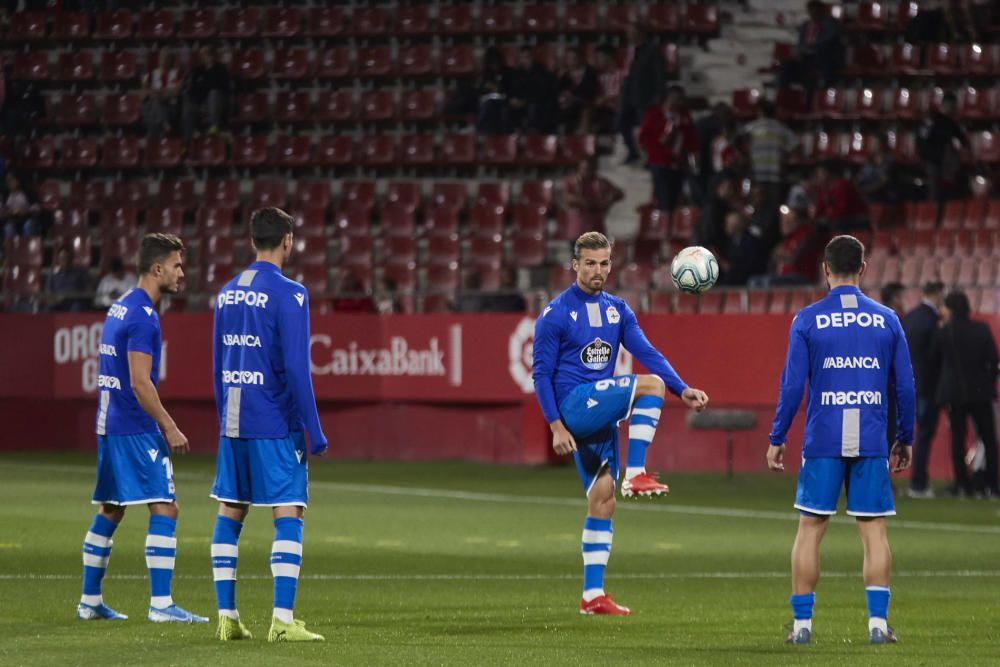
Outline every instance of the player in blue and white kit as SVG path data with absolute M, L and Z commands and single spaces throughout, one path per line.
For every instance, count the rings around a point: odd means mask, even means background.
M 611 244 L 603 234 L 589 231 L 578 238 L 574 246 L 573 268 L 577 273 L 577 280 L 546 307 L 536 322 L 533 347 L 533 380 L 538 401 L 553 434 L 553 448 L 559 455 L 572 452 L 589 501 L 582 539 L 584 582 L 580 613 L 629 615 L 630 610 L 614 602 L 604 591 L 603 581 L 612 541 L 612 517 L 615 506 L 615 487 L 619 472 L 618 423 L 630 418 L 628 454 L 623 495 L 664 492 L 666 488 L 645 472 L 645 454 L 658 424 L 666 388 L 689 406 L 700 411 L 709 401 L 705 392 L 687 386 L 645 336 L 626 301 L 602 291 L 611 269 Z M 622 345 L 650 370 L 651 374 L 613 376 L 615 362 Z
M 808 380 L 805 433 L 795 506 L 800 512 L 798 531 L 792 552 L 792 606 L 794 622 L 786 642 L 800 644 L 811 641 L 813 608 L 820 567 L 820 545 L 832 515 L 836 513 L 841 488 L 845 488 L 847 513 L 855 517 L 864 549 L 863 573 L 869 617 L 869 641 L 875 645 L 897 641 L 887 622 L 891 557 L 884 517 L 896 514 L 888 470 L 901 471 L 909 466 L 915 413 L 914 379 L 906 340 L 897 314 L 864 295 L 858 287 L 864 270 L 864 246 L 853 236 L 837 236 L 825 248 L 823 267 L 831 290 L 827 297 L 799 311 L 792 323 L 788 350 L 767 456 L 769 469 L 782 471 L 786 435 L 799 406 Z M 890 452 L 886 437 L 888 401 L 896 401 L 896 440 Z M 885 396 L 890 375 L 895 381 L 895 396 Z
M 277 208 L 262 208 L 251 214 L 250 229 L 257 260 L 223 287 L 216 300 L 213 337 L 214 384 L 221 429 L 216 478 L 210 495 L 220 501 L 211 547 L 214 579 L 219 611 L 218 639 L 249 639 L 252 635 L 240 621 L 235 599 L 238 539 L 250 505 L 272 507 L 275 531 L 271 554 L 271 568 L 274 579 L 273 617 L 267 641 L 323 641 L 292 616 L 302 555 L 303 514 L 307 503 L 307 454 L 303 426 L 308 433 L 311 453 L 318 456 L 327 449 L 327 440 L 320 426 L 310 372 L 309 302 L 306 288 L 282 275 L 281 268 L 292 252 L 292 217 Z
M 205 622 L 209 620 L 174 605 L 170 592 L 176 552 L 175 528 L 178 515 L 170 454 L 189 451 L 188 441 L 161 403 L 157 391 L 161 350 L 160 324 L 156 308 L 162 294 L 177 294 L 183 274 L 183 243 L 174 235 L 148 234 L 141 241 L 138 258 L 139 284 L 121 296 L 109 308 L 102 332 L 98 380 L 99 404 L 96 420 L 98 443 L 97 480 L 92 502 L 101 505 L 86 535 L 83 548 L 83 588 L 76 618 L 90 620 L 127 618 L 104 604 L 101 586 L 111 552 L 112 538 L 129 505 L 147 505 L 150 513 L 145 553 L 150 578 L 151 596 L 147 619 L 154 622 Z

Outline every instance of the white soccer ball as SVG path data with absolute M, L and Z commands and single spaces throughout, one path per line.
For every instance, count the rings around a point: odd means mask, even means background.
M 716 284 L 719 274 L 719 265 L 713 254 L 706 248 L 699 246 L 691 246 L 683 249 L 676 255 L 671 264 L 671 278 L 679 290 L 689 293 L 698 294 L 706 291 Z

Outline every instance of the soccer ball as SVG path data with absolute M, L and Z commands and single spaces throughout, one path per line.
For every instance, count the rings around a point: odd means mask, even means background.
M 676 255 L 671 264 L 671 277 L 677 288 L 687 293 L 698 294 L 708 290 L 716 283 L 719 273 L 719 268 L 717 260 L 711 252 L 702 246 L 691 246 L 683 249 Z

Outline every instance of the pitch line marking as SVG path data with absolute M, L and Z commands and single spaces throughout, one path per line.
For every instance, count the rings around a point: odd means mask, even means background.
M 581 508 L 585 505 L 582 500 L 573 498 L 487 493 L 442 489 L 346 483 L 310 480 L 310 487 L 349 492 L 460 500 L 506 504 L 512 503 Z M 687 505 L 639 504 L 622 502 L 617 505 L 617 511 L 637 511 L 660 512 L 686 515 L 767 520 L 798 521 L 798 513 L 794 511 L 773 511 Z M 1000 535 L 1000 526 L 918 521 L 891 519 L 888 524 L 895 529 L 912 529 L 917 530 Z M 92 466 L 59 464 L 54 465 L 8 462 L 6 466 L 94 475 Z M 181 480 L 212 481 L 214 476 L 198 473 L 178 473 L 174 475 Z M 855 524 L 855 519 L 843 516 L 833 516 L 832 522 L 840 524 Z

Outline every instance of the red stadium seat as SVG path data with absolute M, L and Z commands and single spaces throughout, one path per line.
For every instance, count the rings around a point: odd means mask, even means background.
M 440 265 L 457 264 L 460 257 L 461 244 L 457 233 L 446 234 L 442 233 L 438 234 L 432 234 L 428 233 L 427 240 L 426 265 Z
M 85 12 L 69 11 L 61 11 L 55 13 L 53 19 L 53 37 L 60 40 L 67 41 L 82 40 L 88 38 L 90 34 L 90 17 Z
M 970 137 L 973 153 L 978 160 L 985 163 L 993 163 L 1000 162 L 1000 143 L 997 136 L 994 132 L 985 129 L 984 131 L 973 133 Z
M 96 124 L 98 115 L 95 96 L 88 94 L 77 95 L 70 94 L 62 96 L 56 118 L 58 124 L 73 126 Z
M 40 81 L 48 80 L 49 76 L 48 54 L 45 52 L 24 52 L 13 54 L 13 67 L 12 78 L 17 80 Z
M 102 148 L 102 166 L 109 168 L 129 168 L 137 166 L 139 161 L 139 146 L 138 139 L 133 137 L 105 137 Z
M 215 9 L 205 8 L 183 9 L 178 33 L 178 37 L 182 39 L 204 39 L 214 37 L 217 31 L 217 17 Z
M 312 120 L 310 96 L 308 92 L 300 91 L 283 92 L 276 94 L 274 117 L 278 123 L 292 124 L 306 122 Z
M 512 4 L 500 4 L 498 5 L 489 5 L 480 7 L 480 32 L 492 35 L 509 35 L 516 31 L 514 9 Z
M 206 183 L 203 198 L 205 206 L 213 206 L 229 208 L 235 208 L 239 207 L 240 201 L 240 183 L 238 179 L 209 179 Z
M 295 198 L 296 206 L 301 209 L 326 209 L 330 204 L 332 198 L 331 196 L 330 181 L 323 179 L 318 180 L 298 180 Z
M 254 80 L 265 78 L 265 58 L 263 49 L 249 49 L 233 51 L 231 59 L 231 68 L 234 75 L 237 79 Z
M 107 190 L 106 183 L 102 181 L 92 180 L 88 180 L 83 182 L 75 181 L 70 184 L 69 205 L 74 208 L 80 208 L 88 210 L 99 210 L 104 206 L 107 195 Z
M 333 220 L 333 226 L 337 235 L 340 239 L 355 237 L 364 237 L 371 241 L 370 232 L 370 209 L 365 209 L 358 207 L 345 207 L 335 212 Z M 343 250 L 342 246 L 341 255 Z
M 376 184 L 374 181 L 348 180 L 342 182 L 338 204 L 341 209 L 345 208 L 358 209 L 363 210 L 370 213 L 374 207 L 376 199 Z
M 481 204 L 491 206 L 499 207 L 505 210 L 509 206 L 510 200 L 510 183 L 501 181 L 480 181 L 477 186 L 474 204 Z
M 858 90 L 853 102 L 853 106 L 848 109 L 848 115 L 858 117 L 864 119 L 877 119 L 881 118 L 883 114 L 882 110 L 883 90 L 867 87 Z
M 120 258 L 127 270 L 135 271 L 139 242 L 137 234 L 131 233 L 124 236 L 104 239 L 101 244 L 99 264 L 101 273 L 105 273 L 110 265 L 111 259 Z
M 828 88 L 815 91 L 812 110 L 808 115 L 811 117 L 820 119 L 829 118 L 840 118 L 844 116 L 845 102 L 845 96 L 843 90 L 836 88 Z
M 270 106 L 267 93 L 259 92 L 247 93 L 238 95 L 236 99 L 236 122 L 255 124 L 262 123 L 270 119 Z
M 129 180 L 116 180 L 112 182 L 111 196 L 110 201 L 113 206 L 130 207 L 138 209 L 146 206 L 150 200 L 149 183 L 141 179 L 133 179 Z
M 312 297 L 325 294 L 328 290 L 329 285 L 328 276 L 328 270 L 325 264 L 315 264 L 305 263 L 293 269 L 293 279 L 303 285 Z M 298 257 L 300 262 L 305 251 L 297 249 L 297 253 L 293 254 L 293 258 Z
M 241 135 L 233 137 L 231 149 L 231 163 L 238 166 L 259 166 L 268 162 L 268 156 L 267 135 Z
M 189 159 L 192 165 L 199 166 L 218 166 L 226 163 L 226 144 L 224 138 L 218 135 L 195 137 L 191 142 L 189 149 Z
M 301 48 L 294 48 L 290 49 L 275 49 L 272 67 L 272 76 L 278 80 L 296 80 L 306 78 L 309 73 L 309 53 L 307 49 Z
M 353 33 L 358 36 L 367 37 L 375 37 L 387 35 L 389 31 L 389 21 L 386 10 L 381 7 L 359 7 L 354 10 L 353 15 Z
M 71 235 L 64 237 L 55 237 L 52 239 L 54 248 L 57 250 L 65 247 L 69 248 L 72 256 L 72 264 L 74 266 L 86 269 L 90 267 L 91 263 L 92 249 L 91 238 L 88 232 L 83 234 Z
M 908 43 L 902 43 L 893 45 L 890 58 L 890 71 L 897 72 L 909 75 L 915 75 L 924 73 L 920 65 L 920 46 Z
M 533 206 L 546 213 L 552 208 L 554 183 L 550 180 L 537 181 L 535 180 L 528 180 L 521 183 L 520 189 L 517 200 L 519 204 L 524 204 Z
M 145 10 L 140 13 L 138 23 L 137 36 L 142 39 L 153 40 L 167 40 L 173 38 L 175 30 L 175 16 L 173 12 L 168 10 Z
M 467 199 L 467 191 L 465 182 L 437 182 L 432 185 L 431 198 L 432 206 L 444 208 L 458 212 L 462 210 L 466 207 Z
M 993 116 L 991 97 L 994 91 L 987 89 L 979 88 L 972 86 L 967 86 L 962 92 L 959 110 L 959 115 L 964 118 L 971 119 L 986 119 Z
M 105 98 L 103 116 L 104 123 L 111 126 L 134 126 L 140 121 L 140 110 L 142 99 L 139 94 L 127 93 L 122 95 L 108 94 Z
M 568 135 L 561 138 L 560 155 L 559 160 L 560 164 L 576 166 L 585 159 L 596 154 L 596 138 L 592 135 Z
M 202 238 L 215 235 L 232 235 L 235 216 L 235 207 L 205 205 L 197 207 L 196 220 L 196 228 L 198 236 Z
M 680 31 L 681 24 L 680 19 L 680 5 L 673 3 L 664 3 L 660 4 L 649 5 L 646 23 L 649 31 L 656 33 L 676 33 Z
M 400 77 L 407 78 L 431 76 L 435 70 L 434 58 L 431 44 L 414 44 L 416 45 L 400 46 L 397 53 L 397 73 Z
M 60 166 L 67 168 L 84 168 L 96 166 L 97 162 L 98 152 L 96 139 L 88 137 L 76 139 L 72 138 L 65 138 L 62 142 L 61 149 Z
M 565 31 L 570 34 L 577 33 L 588 33 L 601 32 L 602 28 L 599 24 L 598 13 L 596 4 L 573 4 L 575 5 L 564 5 L 564 19 Z
M 879 2 L 859 2 L 857 10 L 857 14 L 855 18 L 855 25 L 859 30 L 869 32 L 882 32 L 888 29 L 888 7 Z
M 463 36 L 471 34 L 473 30 L 473 21 L 472 6 L 469 4 L 443 5 L 438 6 L 437 25 L 437 31 L 443 35 L 461 35 Z
M 213 245 L 213 254 L 212 259 L 203 262 L 199 285 L 200 291 L 214 294 L 220 291 L 236 272 L 233 265 L 231 248 L 225 247 L 227 241 L 223 239 L 217 239 L 213 238 L 209 240 Z M 213 261 L 217 258 L 222 261 Z
M 115 83 L 131 82 L 137 78 L 138 70 L 137 54 L 132 51 L 121 51 L 115 52 L 103 51 L 98 77 L 102 82 Z
M 401 163 L 408 165 L 429 165 L 435 163 L 435 135 L 431 134 L 417 134 L 415 135 L 404 135 L 400 137 L 400 143 L 399 150 Z
M 383 46 L 371 46 L 357 48 L 357 53 L 358 75 L 364 77 L 386 77 L 392 75 L 392 54 L 391 47 Z
M 343 9 L 339 7 L 321 7 L 310 7 L 306 20 L 306 26 L 305 31 L 306 35 L 314 37 L 338 37 L 342 35 L 345 29 L 344 22 Z
M 380 211 L 381 233 L 383 237 L 404 237 L 415 243 L 416 232 L 414 211 L 401 204 L 391 203 L 383 207 Z M 415 260 L 415 246 L 413 256 Z
M 649 312 L 661 314 L 670 313 L 674 312 L 674 300 L 676 292 L 655 290 L 648 293 L 649 299 Z M 689 309 L 681 312 L 694 312 L 693 307 L 694 301 L 688 298 L 684 303 L 688 305 Z
M 556 160 L 557 138 L 555 135 L 535 135 L 525 135 L 520 157 L 520 161 L 528 165 L 550 165 L 554 164 Z
M 359 113 L 362 120 L 370 122 L 380 122 L 393 120 L 395 115 L 395 94 L 393 90 L 387 89 L 377 89 L 362 92 L 359 99 Z
M 437 116 L 436 99 L 436 92 L 434 88 L 402 90 L 399 108 L 399 119 L 408 122 L 423 122 L 435 120 Z
M 359 153 L 362 163 L 369 166 L 388 166 L 394 164 L 397 159 L 397 154 L 396 137 L 393 135 L 376 135 L 374 136 L 367 136 L 363 138 L 359 147 Z
M 700 211 L 696 207 L 683 206 L 674 210 L 671 223 L 670 236 L 672 239 L 686 241 L 691 238 L 698 219 L 700 215 Z
M 455 77 L 472 75 L 476 72 L 477 67 L 473 53 L 472 46 L 468 44 L 461 44 L 453 46 L 442 47 L 440 54 L 440 70 L 442 75 Z
M 689 3 L 686 6 L 686 13 L 684 21 L 684 31 L 696 35 L 712 35 L 718 33 L 719 27 L 718 5 L 714 3 L 701 4 Z
M 447 134 L 442 137 L 442 141 L 440 153 L 440 160 L 442 164 L 453 166 L 471 165 L 476 162 L 475 145 L 475 136 L 470 134 Z
M 11 42 L 28 41 L 39 41 L 45 39 L 47 30 L 47 15 L 43 12 L 31 11 L 13 12 L 10 18 L 10 25 L 6 36 Z
M 56 209 L 52 211 L 53 221 L 52 226 L 49 231 L 50 236 L 54 238 L 59 237 L 64 237 L 72 235 L 85 235 L 90 233 L 89 224 L 89 212 L 84 209 L 74 209 Z
M 287 201 L 287 193 L 288 181 L 284 179 L 271 178 L 269 179 L 259 179 L 253 182 L 249 203 L 251 208 L 272 207 L 285 208 Z
M 354 156 L 353 137 L 341 135 L 335 136 L 331 136 L 327 135 L 320 138 L 317 148 L 317 163 L 324 166 L 346 166 L 354 163 Z
M 774 104 L 775 104 L 776 117 L 784 120 L 798 117 L 803 114 L 805 106 L 805 95 L 803 91 L 798 89 L 781 89 L 777 91 Z
M 55 180 L 46 180 L 37 186 L 35 194 L 42 209 L 48 211 L 52 211 L 59 208 L 61 204 L 60 199 L 60 182 Z
M 544 265 L 546 256 L 546 245 L 545 236 L 540 233 L 533 234 L 514 234 L 511 249 L 511 265 L 520 268 L 532 268 Z
M 129 39 L 132 35 L 132 16 L 130 11 L 126 9 L 102 12 L 98 17 L 96 29 L 93 36 L 98 39 L 115 40 Z
M 753 89 L 737 89 L 732 92 L 731 108 L 733 114 L 737 119 L 744 120 L 749 120 L 757 116 L 757 107 L 761 98 L 761 91 L 755 88 Z
M 489 166 L 506 166 L 514 164 L 517 157 L 517 137 L 512 135 L 502 136 L 493 135 L 495 136 L 487 136 L 483 138 L 483 144 L 480 151 L 480 162 Z
M 605 14 L 602 29 L 603 32 L 614 32 L 623 33 L 628 31 L 631 25 L 636 22 L 636 11 L 637 5 L 633 3 L 625 3 L 621 4 L 609 4 L 605 5 Z
M 348 88 L 332 91 L 321 91 L 317 101 L 315 118 L 322 122 L 342 123 L 351 121 L 354 117 L 354 103 L 353 90 Z
M 280 166 L 292 167 L 305 166 L 311 162 L 311 137 L 307 135 L 279 135 L 276 139 L 274 161 Z
M 958 65 L 957 50 L 947 43 L 928 44 L 926 56 L 927 66 L 937 75 L 950 75 L 958 73 Z
M 94 76 L 93 54 L 89 51 L 78 51 L 76 52 L 62 52 L 58 54 L 56 69 L 56 79 L 63 81 L 81 82 L 93 80 Z
M 885 73 L 885 66 L 883 54 L 878 44 L 864 43 L 855 46 L 850 51 L 850 64 L 845 70 L 846 74 L 857 76 L 878 76 Z
M 499 268 L 503 262 L 503 237 L 499 233 L 491 236 L 474 236 L 470 239 L 467 252 L 463 260 L 463 267 L 486 267 Z
M 242 9 L 231 7 L 223 11 L 219 33 L 221 37 L 229 39 L 245 39 L 256 36 L 259 31 L 259 19 L 257 11 L 253 9 Z
M 293 37 L 299 34 L 302 21 L 302 15 L 299 9 L 292 7 L 268 7 L 265 12 L 263 29 L 261 31 L 262 36 L 269 37 Z
M 548 220 L 545 213 L 545 209 L 534 205 L 523 203 L 519 203 L 513 207 L 511 232 L 515 235 L 545 235 Z
M 395 34 L 409 37 L 426 35 L 431 32 L 430 28 L 431 24 L 430 11 L 428 5 L 397 6 L 395 13 Z
M 458 288 L 459 280 L 459 275 L 457 263 L 449 263 L 447 264 L 433 264 L 428 266 L 425 277 L 424 288 L 427 292 L 435 293 L 445 291 L 453 291 Z
M 101 237 L 106 241 L 111 238 L 122 236 L 134 236 L 138 226 L 138 212 L 136 206 L 126 205 L 118 205 L 102 210 L 100 220 Z
M 5 239 L 5 257 L 11 265 L 33 268 L 41 268 L 43 260 L 43 238 L 36 236 L 13 236 Z
M 559 31 L 559 23 L 557 11 L 558 7 L 553 4 L 527 4 L 523 7 L 522 20 L 522 28 L 525 33 L 533 34 L 540 33 L 553 33 Z
M 500 236 L 503 231 L 503 224 L 504 210 L 502 206 L 486 204 L 476 204 L 470 208 L 469 228 L 470 232 L 473 236 Z
M 316 76 L 321 79 L 338 79 L 350 76 L 352 72 L 350 47 L 340 46 L 338 47 L 328 48 L 319 50 L 317 54 Z
M 991 44 L 969 44 L 961 47 L 960 58 L 962 65 L 962 70 L 968 74 L 981 76 L 993 74 L 995 66 L 995 47 Z
M 161 206 L 170 206 L 183 209 L 193 209 L 197 207 L 197 201 L 195 197 L 194 181 L 186 179 L 165 179 L 160 182 L 158 194 L 156 198 L 157 204 Z
M 669 214 L 665 211 L 660 211 L 650 206 L 644 206 L 640 211 L 640 224 L 638 234 L 638 239 L 642 241 L 649 241 L 664 242 L 669 236 Z
M 155 232 L 171 234 L 180 236 L 182 228 L 183 210 L 179 208 L 169 207 L 158 207 L 147 210 L 145 215 L 146 233 Z

